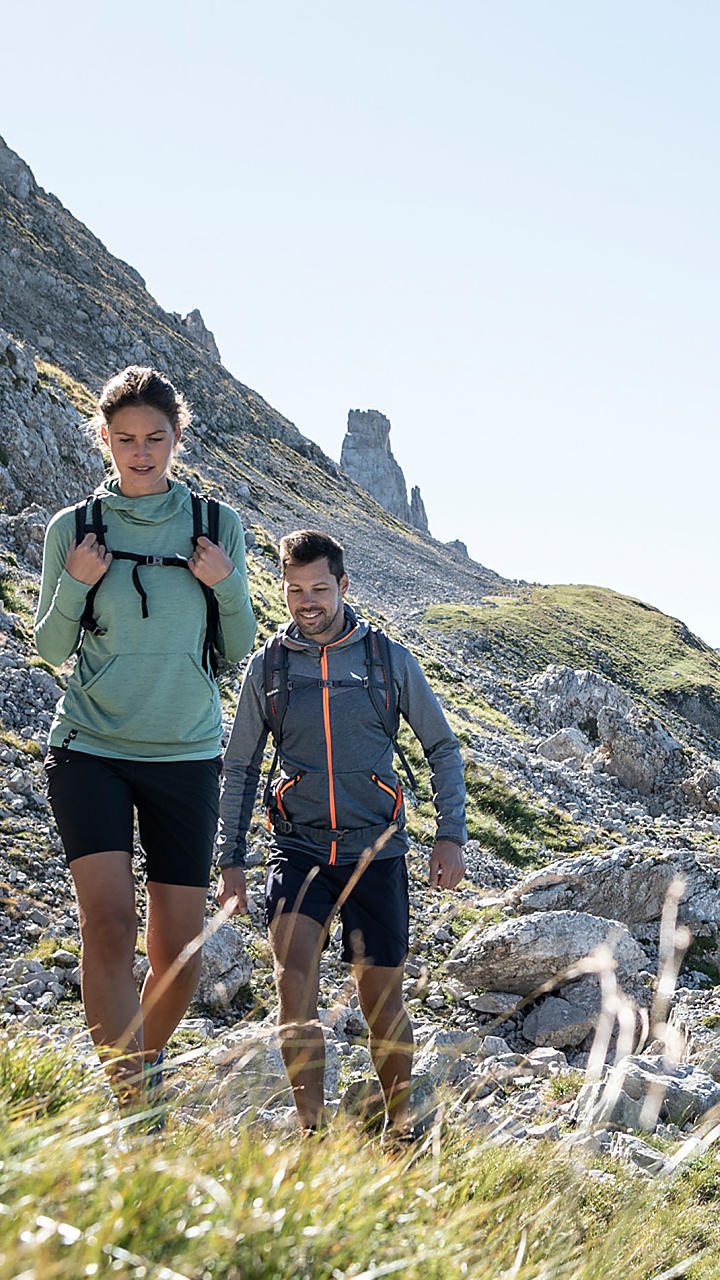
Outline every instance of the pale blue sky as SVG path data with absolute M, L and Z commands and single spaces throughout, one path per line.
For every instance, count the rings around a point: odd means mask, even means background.
M 52 3 L 28 0 L 4 14 L 0 132 L 49 188 L 115 252 L 140 270 L 161 306 L 184 312 L 199 305 L 229 367 L 338 459 L 348 408 L 377 408 L 391 417 L 393 449 L 410 484 L 420 484 L 434 535 L 465 540 L 473 557 L 509 576 L 549 582 L 594 582 L 633 594 L 681 617 L 708 642 L 720 646 L 720 602 L 716 594 L 719 372 L 718 150 L 720 9 L 714 1 L 624 0 L 362 0 L 205 0 Z

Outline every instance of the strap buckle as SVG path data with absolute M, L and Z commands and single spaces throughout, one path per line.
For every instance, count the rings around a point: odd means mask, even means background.
M 156 555 L 147 555 L 145 561 L 146 565 L 151 566 L 155 566 L 162 565 L 163 561 L 163 557 Z

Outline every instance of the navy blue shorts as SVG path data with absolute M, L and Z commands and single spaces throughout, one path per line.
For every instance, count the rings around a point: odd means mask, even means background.
M 168 884 L 208 888 L 219 803 L 220 758 L 169 762 L 135 761 L 105 757 L 51 746 L 45 761 L 49 798 L 68 861 L 107 850 L 133 850 L 134 813 L 137 809 L 139 838 L 145 855 L 146 880 Z
M 398 967 L 407 957 L 409 937 L 409 905 L 408 876 L 405 857 L 401 856 L 373 861 L 363 872 L 339 911 L 343 929 L 342 959 L 348 962 L 387 967 Z M 294 851 L 286 854 L 274 852 L 268 860 L 265 890 L 265 913 L 268 926 L 278 913 L 289 913 L 299 908 L 299 912 L 326 926 L 341 893 L 357 869 L 352 865 L 333 866 Z M 308 880 L 308 873 L 316 868 L 315 874 Z

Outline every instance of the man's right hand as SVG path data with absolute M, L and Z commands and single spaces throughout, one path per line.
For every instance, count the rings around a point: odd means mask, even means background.
M 221 870 L 216 893 L 216 899 L 221 907 L 230 906 L 230 915 L 247 913 L 247 900 L 246 881 L 243 868 L 239 866 L 230 866 Z M 231 906 L 231 899 L 235 899 L 234 905 Z
M 94 533 L 87 533 L 79 545 L 73 540 L 68 551 L 65 562 L 65 567 L 70 576 L 80 582 L 89 586 L 95 585 L 107 571 L 112 560 L 112 555 L 105 546 L 99 543 L 97 537 Z

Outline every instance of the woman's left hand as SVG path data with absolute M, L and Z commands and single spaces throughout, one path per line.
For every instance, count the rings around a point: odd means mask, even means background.
M 228 555 L 222 542 L 216 544 L 212 542 L 205 536 L 200 536 L 197 540 L 195 551 L 188 561 L 188 566 L 195 577 L 206 585 L 212 587 L 230 575 L 234 568 L 233 562 Z

